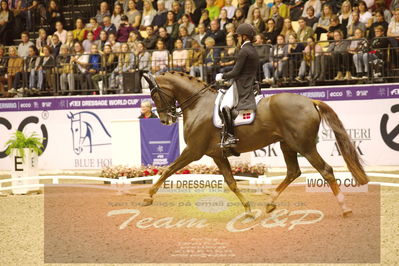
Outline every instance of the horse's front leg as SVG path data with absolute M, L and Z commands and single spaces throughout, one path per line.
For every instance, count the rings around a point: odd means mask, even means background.
M 149 191 L 149 198 L 145 198 L 144 201 L 144 205 L 147 206 L 152 204 L 153 202 L 153 196 L 158 190 L 169 176 L 170 176 L 179 170 L 186 166 L 192 162 L 198 160 L 204 155 L 187 147 L 183 150 L 183 151 L 181 155 L 163 172 L 161 176 L 158 180 L 151 188 Z

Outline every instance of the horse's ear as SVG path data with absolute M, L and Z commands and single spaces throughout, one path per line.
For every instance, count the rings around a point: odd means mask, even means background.
M 156 82 L 154 77 L 149 73 L 143 73 L 143 76 L 145 80 L 146 80 L 149 85 L 150 89 L 152 89 L 156 87 Z

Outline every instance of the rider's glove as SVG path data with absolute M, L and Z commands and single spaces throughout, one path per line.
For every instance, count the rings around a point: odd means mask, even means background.
M 216 74 L 215 80 L 218 81 L 223 81 L 223 73 L 220 73 Z

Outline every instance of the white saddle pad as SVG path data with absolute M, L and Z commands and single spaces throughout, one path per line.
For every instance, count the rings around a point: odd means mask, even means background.
M 218 128 L 222 128 L 223 124 L 222 119 L 219 114 L 219 110 L 224 106 L 232 107 L 234 102 L 233 91 L 232 89 L 228 89 L 222 101 L 222 103 L 220 103 L 220 98 L 222 97 L 223 93 L 219 91 L 219 92 L 215 101 L 215 105 L 214 109 L 213 120 L 214 126 Z M 255 111 L 251 110 L 241 110 L 238 115 L 235 119 L 234 122 L 234 126 L 245 125 L 250 124 L 254 121 L 255 117 Z M 255 97 L 256 102 L 256 106 L 259 102 L 263 97 L 262 95 L 261 95 L 259 95 Z

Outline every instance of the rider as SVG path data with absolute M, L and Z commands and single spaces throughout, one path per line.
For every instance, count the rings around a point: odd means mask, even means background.
M 224 105 L 222 100 L 221 109 L 226 131 L 227 131 L 227 137 L 221 147 L 234 147 L 239 139 L 235 139 L 232 110 L 233 108 L 238 111 L 243 110 L 256 110 L 255 97 L 252 88 L 256 80 L 256 77 L 259 64 L 259 56 L 252 44 L 252 42 L 256 33 L 252 25 L 245 23 L 238 25 L 236 32 L 238 36 L 238 43 L 242 45 L 237 57 L 236 63 L 232 71 L 222 74 L 223 73 L 216 74 L 216 81 L 221 81 L 225 79 L 233 79 L 234 81 L 233 85 L 229 88 L 226 94 L 231 90 L 237 103 L 232 106 Z

